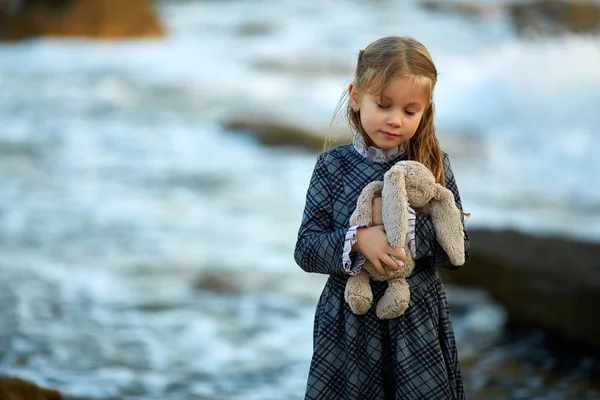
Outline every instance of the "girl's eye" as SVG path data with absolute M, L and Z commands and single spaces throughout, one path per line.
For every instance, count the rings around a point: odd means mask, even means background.
M 417 113 L 410 111 L 405 111 L 406 114 L 410 116 L 413 116 Z
M 382 109 L 386 109 L 390 107 L 389 106 L 378 103 L 377 104 L 378 108 Z

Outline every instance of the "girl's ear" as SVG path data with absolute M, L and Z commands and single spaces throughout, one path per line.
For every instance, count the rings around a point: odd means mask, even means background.
M 348 88 L 348 93 L 349 97 L 350 105 L 355 112 L 359 111 L 360 97 L 360 95 L 354 83 L 351 83 Z

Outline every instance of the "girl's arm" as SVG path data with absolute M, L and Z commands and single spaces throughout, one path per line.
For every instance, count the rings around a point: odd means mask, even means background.
M 338 229 L 333 229 L 333 205 L 330 179 L 325 160 L 326 154 L 321 154 L 318 158 L 312 175 L 307 193 L 305 207 L 302 221 L 299 231 L 294 254 L 296 262 L 302 269 L 308 272 L 327 274 L 347 274 L 351 272 L 344 268 L 342 257 L 344 244 L 349 227 Z
M 453 266 L 447 255 L 437 240 L 434 227 L 430 217 L 427 215 L 417 213 L 415 233 L 416 260 L 425 257 L 431 257 L 434 267 L 443 267 L 456 270 L 462 266 Z M 457 207 L 462 211 L 462 205 L 457 185 L 451 167 L 448 155 L 443 152 L 443 163 L 446 187 L 453 193 Z M 465 262 L 470 258 L 470 245 L 468 233 L 464 229 Z

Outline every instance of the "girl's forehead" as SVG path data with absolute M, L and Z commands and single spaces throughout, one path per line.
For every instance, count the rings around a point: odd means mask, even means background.
M 425 102 L 430 95 L 431 89 L 431 82 L 428 78 L 420 76 L 400 76 L 392 79 L 386 84 L 383 82 L 372 90 L 366 92 L 372 95 L 379 96 L 384 99 L 399 101 L 421 102 Z

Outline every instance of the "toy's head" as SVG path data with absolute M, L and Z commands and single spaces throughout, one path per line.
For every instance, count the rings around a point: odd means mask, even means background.
M 405 177 L 405 188 L 409 203 L 415 209 L 428 208 L 430 200 L 436 197 L 439 185 L 437 185 L 434 177 L 427 167 L 420 163 L 415 161 L 405 161 L 402 165 Z
M 438 241 L 449 257 L 452 264 L 456 266 L 464 264 L 464 234 L 461 211 L 457 208 L 453 194 L 446 188 L 436 182 L 434 177 L 427 167 L 416 161 L 399 161 L 384 175 L 384 185 L 382 193 L 383 203 L 384 224 L 388 235 L 392 232 L 392 237 L 404 238 L 406 234 L 408 214 L 407 209 L 409 205 L 414 209 L 430 215 L 435 228 Z

